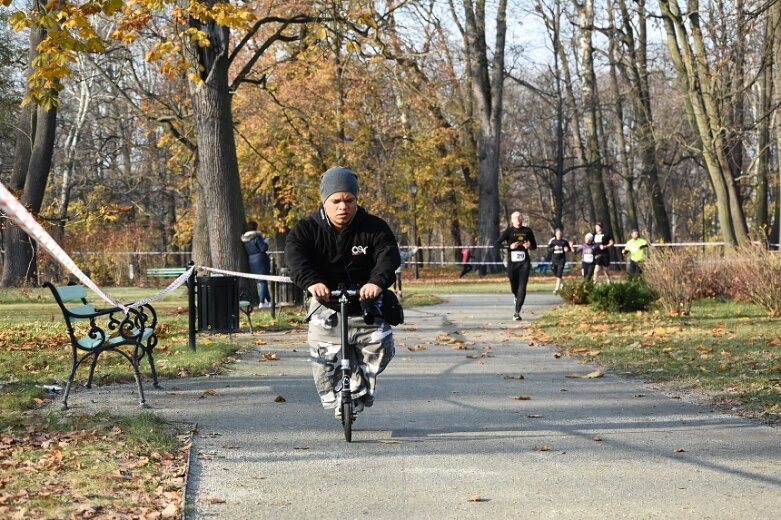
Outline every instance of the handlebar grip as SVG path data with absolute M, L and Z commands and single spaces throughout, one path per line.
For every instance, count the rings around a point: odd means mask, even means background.
M 344 294 L 349 298 L 353 298 L 358 295 L 358 290 L 341 290 L 338 289 L 330 291 L 330 299 L 333 300 L 340 298 Z

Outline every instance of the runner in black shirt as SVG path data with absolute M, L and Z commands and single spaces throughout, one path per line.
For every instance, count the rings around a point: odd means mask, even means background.
M 556 279 L 556 286 L 552 293 L 556 294 L 561 289 L 563 272 L 566 262 L 566 253 L 573 250 L 567 238 L 564 239 L 561 228 L 556 228 L 554 237 L 550 239 L 547 245 L 551 260 L 551 268 Z
M 610 256 L 610 251 L 614 244 L 612 236 L 603 229 L 602 223 L 595 223 L 594 242 L 598 249 L 595 253 L 594 272 L 594 282 L 597 282 L 599 274 L 603 272 L 608 284 L 611 282 L 609 274 Z
M 533 232 L 530 228 L 523 226 L 523 219 L 520 212 L 516 211 L 511 214 L 511 225 L 504 230 L 495 243 L 497 247 L 506 242 L 507 246 L 507 270 L 510 281 L 511 289 L 515 297 L 515 311 L 512 319 L 516 321 L 521 320 L 520 313 L 525 300 L 527 283 L 531 268 L 531 260 L 529 252 L 537 248 L 536 240 Z

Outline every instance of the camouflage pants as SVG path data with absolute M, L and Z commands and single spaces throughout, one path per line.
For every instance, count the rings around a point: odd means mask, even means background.
M 391 328 L 384 320 L 377 318 L 374 324 L 366 325 L 361 316 L 349 316 L 348 321 L 348 338 L 350 346 L 349 351 L 352 371 L 350 389 L 354 399 L 361 398 L 373 400 L 376 390 L 376 376 L 386 368 L 395 353 L 395 348 Z M 311 314 L 308 330 L 308 339 L 314 382 L 324 408 L 329 409 L 336 408 L 338 404 L 337 396 L 341 389 L 341 337 L 339 321 L 339 313 L 322 305 Z M 320 304 L 313 300 L 311 306 L 316 307 Z

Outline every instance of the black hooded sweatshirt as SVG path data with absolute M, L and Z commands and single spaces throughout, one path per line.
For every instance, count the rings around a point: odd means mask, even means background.
M 400 255 L 395 236 L 385 221 L 359 207 L 355 216 L 344 231 L 338 232 L 332 227 L 326 216 L 325 209 L 321 208 L 297 222 L 287 237 L 285 249 L 286 263 L 294 283 L 304 290 L 317 283 L 323 283 L 333 291 L 342 283 L 348 288 L 359 287 L 371 282 L 384 289 L 394 284 L 396 270 L 400 265 Z

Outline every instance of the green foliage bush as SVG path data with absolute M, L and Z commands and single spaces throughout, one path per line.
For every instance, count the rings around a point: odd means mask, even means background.
M 594 285 L 588 295 L 589 303 L 599 310 L 609 312 L 632 312 L 640 310 L 646 310 L 658 298 L 648 287 L 642 278 L 631 278 L 627 281 L 618 282 Z
M 593 282 L 589 280 L 577 279 L 579 280 L 569 280 L 564 282 L 559 292 L 559 294 L 566 303 L 574 305 L 584 305 L 589 303 L 589 293 L 593 290 L 594 286 Z

